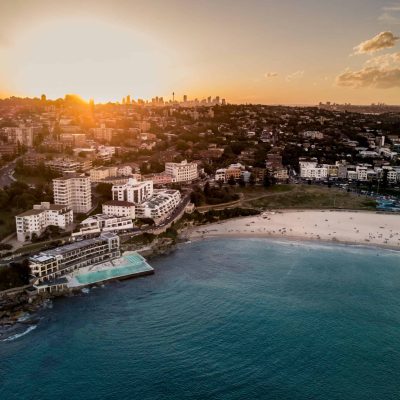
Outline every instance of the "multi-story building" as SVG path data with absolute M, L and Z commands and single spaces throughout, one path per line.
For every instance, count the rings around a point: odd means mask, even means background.
M 130 202 L 124 201 L 115 200 L 111 200 L 106 202 L 102 204 L 102 210 L 103 214 L 111 216 L 112 216 L 131 217 L 129 218 L 135 219 L 135 204 Z
M 111 146 L 99 146 L 97 150 L 97 154 L 96 156 L 97 158 L 102 160 L 103 161 L 111 161 L 112 157 L 115 155 L 116 151 L 115 147 Z
M 94 139 L 104 141 L 110 142 L 112 138 L 113 134 L 113 128 L 108 128 L 107 129 L 106 124 L 101 124 L 100 127 L 94 128 L 92 130 L 94 138 Z
M 92 207 L 90 178 L 82 174 L 75 174 L 69 176 L 53 179 L 53 184 L 54 200 L 55 204 L 67 206 L 77 213 L 87 213 Z
M 112 196 L 113 200 L 125 201 L 136 204 L 139 204 L 151 198 L 153 194 L 153 181 L 145 181 L 139 182 L 135 179 L 129 179 L 126 184 L 118 185 L 113 185 L 112 190 Z
M 111 167 L 99 167 L 92 169 L 89 171 L 90 177 L 90 181 L 94 183 L 103 181 L 105 179 L 112 177 L 116 177 L 117 175 L 118 167 L 114 166 L 109 166 Z
M 104 214 L 97 214 L 89 217 L 84 220 L 80 223 L 79 231 L 73 233 L 72 235 L 73 237 L 89 235 L 94 235 L 103 232 L 119 232 L 132 230 L 134 226 L 133 221 L 131 217 L 123 216 L 112 216 Z
M 240 180 L 240 179 L 242 175 L 242 171 L 245 169 L 243 165 L 239 163 L 235 163 L 237 164 L 231 164 L 225 171 L 225 181 L 230 181 L 228 180 L 232 177 L 236 180 Z
M 169 216 L 178 205 L 181 198 L 179 190 L 165 190 L 161 189 L 159 190 L 154 190 L 154 194 L 149 200 L 145 201 L 140 204 L 136 205 L 136 217 L 141 218 L 150 218 L 158 222 L 163 220 Z
M 287 168 L 283 167 L 282 168 L 278 168 L 274 170 L 273 175 L 276 180 L 281 181 L 286 181 L 289 177 Z
M 6 134 L 8 139 L 8 143 L 17 144 L 23 145 L 28 147 L 32 147 L 33 145 L 34 127 L 26 127 L 25 125 L 21 125 L 18 127 L 5 127 L 4 130 Z
M 74 173 L 81 171 L 86 171 L 92 168 L 92 161 L 89 159 L 83 159 L 61 158 L 50 160 L 47 164 L 49 168 L 56 172 L 61 174 Z
M 173 182 L 187 182 L 192 181 L 198 178 L 198 174 L 197 163 L 189 163 L 185 160 L 180 163 L 169 162 L 165 163 L 165 173 L 173 177 L 172 178 Z
M 215 175 L 215 181 L 226 182 L 226 168 L 220 168 L 222 169 L 217 169 Z
M 52 291 L 53 287 L 58 288 L 58 284 L 57 279 L 80 268 L 90 265 L 97 264 L 116 258 L 120 256 L 120 242 L 118 236 L 110 232 L 106 232 L 95 238 L 79 241 L 42 252 L 29 258 L 31 274 L 36 278 L 34 284 L 39 292 Z
M 172 177 L 164 172 L 165 173 L 159 173 L 151 174 L 143 176 L 143 179 L 152 181 L 154 185 L 163 185 L 172 183 Z
M 18 146 L 15 144 L 7 144 L 1 143 L 0 146 L 0 156 L 7 156 L 17 154 L 18 150 Z
M 328 169 L 326 166 L 322 166 L 317 164 L 317 161 L 299 161 L 300 169 L 300 174 L 301 178 L 308 179 L 319 180 L 327 178 L 328 174 Z
M 39 205 L 34 205 L 32 210 L 29 210 L 16 216 L 16 228 L 18 241 L 23 242 L 30 240 L 34 234 L 40 236 L 48 226 L 57 226 L 64 229 L 73 223 L 73 212 L 68 206 L 52 204 L 48 202 L 43 202 Z

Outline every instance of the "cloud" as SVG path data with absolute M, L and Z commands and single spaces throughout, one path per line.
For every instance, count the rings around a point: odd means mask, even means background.
M 383 49 L 395 47 L 396 41 L 400 39 L 399 37 L 394 36 L 392 32 L 387 31 L 380 33 L 374 37 L 359 44 L 358 46 L 354 47 L 355 54 L 359 54 L 372 53 Z
M 305 72 L 301 70 L 294 72 L 286 76 L 286 81 L 290 82 L 291 81 L 295 79 L 297 79 L 302 78 Z
M 371 87 L 369 88 L 388 89 L 398 87 L 400 87 L 400 68 L 374 67 L 365 67 L 360 70 L 356 71 L 347 70 L 341 74 L 335 79 L 338 86 L 357 88 L 364 88 Z
M 397 52 L 393 53 L 385 54 L 371 58 L 365 62 L 365 66 L 371 66 L 382 67 L 386 68 L 396 66 L 400 66 L 400 52 Z
M 264 74 L 265 78 L 273 78 L 278 76 L 278 73 L 276 72 L 267 72 Z

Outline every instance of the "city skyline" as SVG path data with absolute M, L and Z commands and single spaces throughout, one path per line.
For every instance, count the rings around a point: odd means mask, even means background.
M 150 4 L 140 1 L 105 1 L 99 4 L 89 0 L 83 4 L 73 0 L 67 4 L 45 0 L 3 1 L 0 7 L 0 55 L 4 61 L 0 67 L 0 97 L 16 96 L 38 97 L 45 92 L 49 98 L 63 97 L 67 93 L 77 93 L 87 100 L 93 97 L 96 102 L 119 101 L 129 93 L 136 98 L 150 99 L 156 95 L 169 100 L 173 91 L 181 102 L 184 93 L 189 99 L 209 97 L 209 93 L 219 94 L 231 103 L 294 104 L 314 105 L 322 101 L 359 104 L 379 103 L 400 104 L 400 2 L 383 0 L 319 2 L 312 0 L 303 0 L 295 3 L 288 1 L 251 1 L 251 8 L 238 1 L 203 2 L 199 4 L 190 4 L 177 0 L 165 4 L 155 1 Z

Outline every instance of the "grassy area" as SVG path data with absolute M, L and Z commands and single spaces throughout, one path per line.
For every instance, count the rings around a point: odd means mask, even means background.
M 261 186 L 257 186 L 237 187 L 235 190 L 237 194 L 241 193 L 243 197 L 242 197 L 244 201 L 253 199 L 272 194 L 276 193 L 280 193 L 289 192 L 295 189 L 297 185 L 280 184 L 282 185 L 274 185 L 267 188 Z
M 354 209 L 375 210 L 375 201 L 365 197 L 356 195 L 352 193 L 348 193 L 334 188 L 329 188 L 321 186 L 299 185 L 291 185 L 289 190 L 276 191 L 266 190 L 264 197 L 252 198 L 246 199 L 243 203 L 252 207 L 277 209 L 282 208 L 301 208 L 310 209 L 331 208 Z

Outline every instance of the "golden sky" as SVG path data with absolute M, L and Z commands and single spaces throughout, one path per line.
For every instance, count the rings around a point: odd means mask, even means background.
M 296 104 L 315 104 L 321 101 L 349 102 L 363 104 L 374 102 L 400 103 L 400 1 L 372 0 L 249 0 L 245 1 L 229 0 L 171 0 L 167 1 L 103 0 L 0 0 L 0 95 L 40 96 L 44 92 L 50 98 L 63 97 L 65 93 L 77 93 L 86 99 L 93 98 L 97 101 L 119 100 L 128 93 L 135 98 L 150 98 L 158 95 L 168 99 L 174 90 L 178 99 L 187 94 L 190 98 L 220 95 L 235 103 Z

